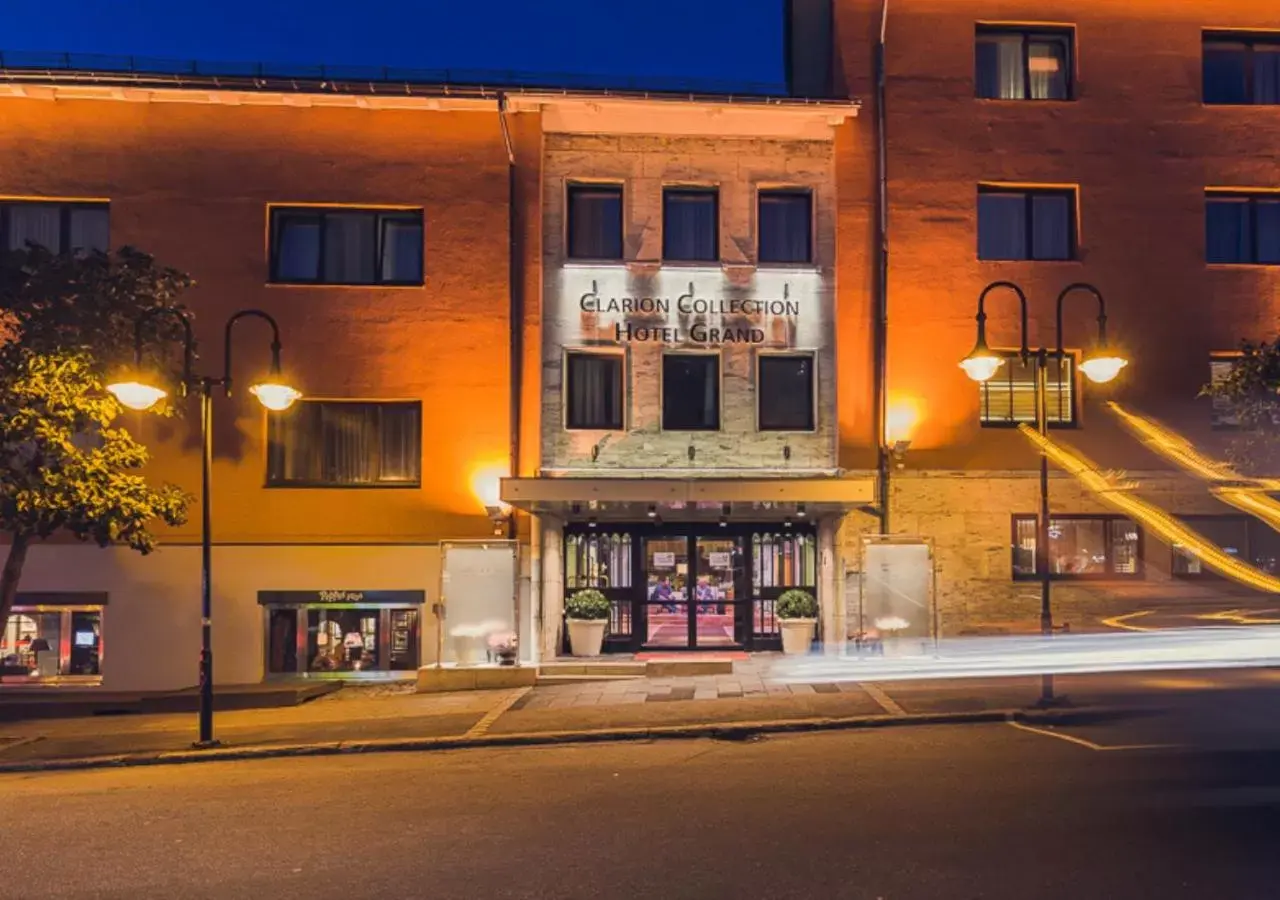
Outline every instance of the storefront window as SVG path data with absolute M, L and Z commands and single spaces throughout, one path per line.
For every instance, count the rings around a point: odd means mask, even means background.
M 0 678 L 49 679 L 67 676 L 101 676 L 101 612 L 95 609 L 79 610 L 42 607 L 15 608 L 0 634 Z
M 1137 525 L 1126 518 L 1113 516 L 1051 517 L 1049 524 L 1048 565 L 1051 578 L 1105 578 L 1141 576 L 1141 536 Z M 1012 567 L 1014 578 L 1038 578 L 1036 554 L 1037 520 L 1035 516 L 1021 515 L 1014 517 L 1014 531 Z
M 1241 516 L 1192 516 L 1185 519 L 1187 525 L 1228 554 L 1274 575 L 1280 570 L 1280 536 L 1264 523 Z M 1173 548 L 1171 571 L 1175 577 L 1220 577 L 1201 562 L 1175 544 Z
M 379 632 L 378 610 L 358 609 L 313 609 L 307 611 L 308 657 L 307 669 L 313 672 L 354 672 L 386 668 L 378 658 Z
M 322 675 L 330 673 L 384 673 L 394 671 L 415 671 L 420 665 L 420 614 L 425 592 L 409 590 L 368 591 L 326 590 L 318 591 L 259 591 L 258 602 L 263 606 L 266 635 L 266 672 L 272 675 Z

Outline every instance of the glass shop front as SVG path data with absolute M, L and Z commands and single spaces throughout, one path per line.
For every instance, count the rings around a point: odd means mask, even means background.
M 0 683 L 42 683 L 95 684 L 100 682 L 102 673 L 102 622 L 107 595 L 95 593 L 20 593 L 12 611 L 0 634 Z
M 426 591 L 385 591 L 325 590 L 317 591 L 260 591 L 259 604 L 263 607 L 266 632 L 266 671 L 269 677 L 290 676 L 325 677 L 394 677 L 398 672 L 407 675 L 418 670 L 421 658 L 421 616 Z

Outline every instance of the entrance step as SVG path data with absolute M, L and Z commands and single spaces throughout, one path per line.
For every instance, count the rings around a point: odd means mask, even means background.
M 539 683 L 565 683 L 572 680 L 583 681 L 612 680 L 625 678 L 690 676 L 732 674 L 734 659 L 727 657 L 707 657 L 703 656 L 646 654 L 646 658 L 632 661 L 595 661 L 591 660 L 577 661 L 551 662 L 540 665 L 538 672 Z
M 566 661 L 542 663 L 539 667 L 538 673 L 540 678 L 569 676 L 614 677 L 620 676 L 641 677 L 647 675 L 645 662 L 621 661 Z

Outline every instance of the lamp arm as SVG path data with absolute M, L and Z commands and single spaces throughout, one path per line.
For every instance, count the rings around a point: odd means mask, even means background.
M 988 295 L 995 290 L 1002 288 L 1011 290 L 1018 296 L 1020 306 L 1021 342 L 1020 354 L 1025 362 L 1030 353 L 1028 341 L 1028 304 L 1026 296 L 1022 289 L 1014 283 L 1009 281 L 996 281 L 985 287 L 979 296 L 977 317 L 979 345 L 985 345 L 985 325 L 987 317 L 985 311 L 985 302 Z
M 229 396 L 231 383 L 232 363 L 232 334 L 234 325 L 243 318 L 254 317 L 266 321 L 272 330 L 272 339 L 271 348 L 272 356 L 271 373 L 278 373 L 280 369 L 281 345 L 279 328 L 277 322 L 270 314 L 258 309 L 245 309 L 236 312 L 227 320 L 224 333 L 224 370 L 221 383 Z
M 1101 349 L 1107 345 L 1106 336 L 1106 323 L 1107 319 L 1103 295 L 1095 286 L 1082 282 L 1077 282 L 1069 285 L 1062 290 L 1058 296 L 1056 304 L 1056 352 L 1061 357 L 1064 353 L 1064 334 L 1063 317 L 1064 301 L 1068 294 L 1077 291 L 1084 291 L 1093 295 L 1098 303 L 1099 314 L 1097 318 L 1099 329 L 1099 341 L 1098 345 Z

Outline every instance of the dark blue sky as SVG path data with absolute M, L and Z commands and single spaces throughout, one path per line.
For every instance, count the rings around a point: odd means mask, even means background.
M 60 51 L 218 61 L 375 66 L 429 69 L 491 69 L 586 75 L 670 77 L 737 83 L 782 84 L 781 0 L 497 0 L 447 3 L 436 0 L 87 0 L 7 0 L 0 22 L 0 51 Z

